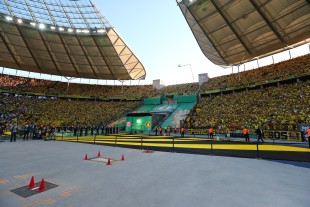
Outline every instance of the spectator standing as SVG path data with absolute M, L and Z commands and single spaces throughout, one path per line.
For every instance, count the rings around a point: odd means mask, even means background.
M 104 125 L 101 125 L 101 135 L 103 135 L 105 130 L 105 129 Z
M 257 136 L 257 141 L 258 143 L 260 139 L 262 142 L 264 142 L 263 137 L 262 139 L 263 133 L 263 132 L 261 128 L 259 127 L 258 127 L 255 132 L 256 132 Z
M 226 140 L 230 140 L 230 129 L 231 128 L 227 127 L 225 132 L 226 134 Z
M 96 127 L 92 126 L 90 127 L 91 133 L 91 135 L 93 135 L 94 129 Z
M 24 135 L 23 140 L 28 140 L 29 139 L 30 127 L 27 123 L 24 127 Z
M 51 126 L 48 128 L 48 136 L 47 141 L 49 139 L 53 139 L 54 135 L 55 136 L 54 134 L 55 128 Z M 54 139 L 55 140 L 55 137 Z
M 85 136 L 89 135 L 88 134 L 88 131 L 89 127 L 87 126 L 83 127 L 85 128 Z
M 73 132 L 74 130 L 74 136 L 77 136 L 78 128 L 78 126 L 75 126 Z
M 82 136 L 83 132 L 83 126 L 81 126 L 80 129 L 80 136 Z
M 11 137 L 10 141 L 11 143 L 14 139 L 14 142 L 16 142 L 16 138 L 18 131 L 18 127 L 16 122 L 11 128 Z
M 33 137 L 31 138 L 35 140 L 38 139 L 38 129 L 36 125 L 33 125 L 32 131 Z
M 96 134 L 99 135 L 99 128 L 101 127 L 97 126 L 96 129 Z
M 46 140 L 47 128 L 45 125 L 43 127 L 42 125 L 41 132 L 41 139 Z
M 4 131 L 4 127 L 0 124 L 0 135 L 2 135 Z

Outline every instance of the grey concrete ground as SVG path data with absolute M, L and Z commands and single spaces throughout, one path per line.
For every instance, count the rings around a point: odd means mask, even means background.
M 13 207 L 18 206 L 27 207 L 54 206 L 61 207 L 66 206 L 78 207 L 82 206 L 89 207 L 105 206 L 118 207 L 130 206 L 139 207 L 157 207 L 230 206 L 265 206 L 280 207 L 291 206 L 309 206 L 310 200 L 310 163 L 305 163 L 238 158 L 172 153 L 164 152 L 144 153 L 139 150 L 75 143 L 48 141 L 19 141 L 15 143 L 5 142 L 0 143 L 0 207 Z M 60 186 L 25 199 L 11 192 L 11 190 L 28 184 L 33 174 L 37 183 L 43 178 L 50 182 Z M 100 149 L 101 156 L 119 160 L 124 153 L 125 161 L 115 162 L 110 166 L 98 162 L 82 160 L 86 153 L 91 157 L 96 157 Z

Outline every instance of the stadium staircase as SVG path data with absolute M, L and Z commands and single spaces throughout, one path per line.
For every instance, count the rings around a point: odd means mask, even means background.
M 175 111 L 178 110 L 178 109 L 180 105 L 179 105 L 171 111 L 171 113 L 166 113 L 166 116 L 163 118 L 159 120 L 157 120 L 152 123 L 153 128 L 154 130 L 156 126 L 160 126 L 162 127 L 169 126 L 173 126 L 171 125 L 164 125 L 162 124 L 166 123 L 166 121 L 170 119 L 171 121 L 173 117 L 172 118 L 172 114 L 174 114 Z M 167 122 L 168 124 L 169 122 L 169 121 Z
M 178 107 L 178 108 L 175 109 L 173 113 L 172 113 L 163 121 L 161 125 L 163 128 L 169 126 L 173 128 L 175 126 L 178 128 L 180 128 L 180 121 L 185 119 L 190 112 L 193 107 L 194 107 L 195 103 L 180 103 Z

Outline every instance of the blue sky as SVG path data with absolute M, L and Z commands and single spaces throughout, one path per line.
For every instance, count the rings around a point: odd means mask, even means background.
M 226 74 L 231 74 L 232 68 L 224 69 L 213 64 L 202 53 L 192 33 L 175 0 L 135 0 L 131 1 L 121 0 L 93 0 L 97 7 L 101 12 L 111 23 L 122 38 L 143 64 L 147 73 L 146 79 L 139 84 L 151 84 L 154 79 L 161 79 L 167 85 L 193 82 L 190 66 L 178 67 L 178 64 L 184 65 L 191 64 L 192 69 L 195 81 L 198 82 L 198 74 L 204 73 L 208 73 L 210 78 Z M 306 44 L 305 46 L 290 52 L 293 57 L 310 52 L 309 48 Z M 289 58 L 289 52 L 284 52 L 274 57 L 276 63 L 281 60 Z M 259 65 L 262 66 L 272 63 L 271 57 L 260 60 Z M 251 69 L 257 67 L 257 61 L 246 64 L 245 70 Z M 244 71 L 244 66 L 240 66 L 240 70 Z M 235 67 L 233 72 L 237 72 L 237 67 Z
M 119 0 L 93 0 L 96 5 L 107 18 L 122 38 L 143 64 L 146 70 L 147 74 L 146 80 L 140 83 L 151 84 L 153 79 L 161 79 L 167 84 L 172 84 L 189 82 L 193 81 L 190 68 L 189 66 L 182 67 L 178 67 L 178 64 L 184 65 L 191 64 L 192 70 L 194 75 L 195 81 L 198 81 L 198 74 L 203 73 L 208 73 L 213 76 L 219 72 L 226 72 L 222 69 L 212 64 L 202 53 L 175 0 L 157 0 L 153 1 L 143 0 L 135 0 L 131 1 Z

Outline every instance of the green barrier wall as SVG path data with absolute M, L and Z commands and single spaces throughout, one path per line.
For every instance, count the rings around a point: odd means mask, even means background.
M 173 96 L 173 99 L 177 100 L 178 103 L 189 103 L 196 102 L 197 100 L 197 96 L 196 94 L 190 95 L 177 95 L 177 94 Z
M 144 104 L 147 105 L 152 105 L 161 104 L 161 98 L 159 97 L 155 97 L 157 98 L 145 98 L 144 100 Z
M 152 117 L 153 116 L 127 116 L 126 119 L 126 132 L 130 132 L 135 133 L 135 131 L 138 133 L 140 133 L 142 129 L 142 131 L 148 131 L 151 129 Z

